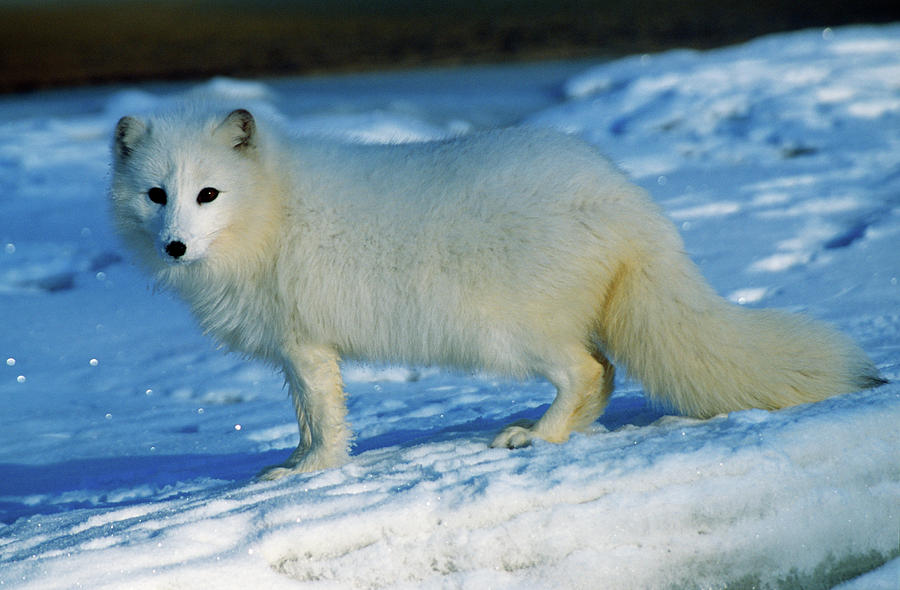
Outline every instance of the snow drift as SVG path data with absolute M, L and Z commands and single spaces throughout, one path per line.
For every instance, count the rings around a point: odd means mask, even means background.
M 900 311 L 900 26 L 787 33 L 716 51 L 637 56 L 602 64 L 566 63 L 255 82 L 213 80 L 198 91 L 240 96 L 251 108 L 267 108 L 298 132 L 337 134 L 365 141 L 421 141 L 514 122 L 558 127 L 588 138 L 651 191 L 682 231 L 689 253 L 718 291 L 738 304 L 801 311 L 837 325 L 869 353 L 890 385 L 778 412 L 744 411 L 696 422 L 648 405 L 639 387 L 622 375 L 611 405 L 594 430 L 563 445 L 539 444 L 514 452 L 486 448 L 498 428 L 513 419 L 537 417 L 552 398 L 553 388 L 542 382 L 511 382 L 426 368 L 345 366 L 351 422 L 357 434 L 354 459 L 345 467 L 271 483 L 252 481 L 257 469 L 287 457 L 297 437 L 280 379 L 268 369 L 222 353 L 201 335 L 181 303 L 147 289 L 147 281 L 121 255 L 105 212 L 109 136 L 119 115 L 156 106 L 197 88 L 176 85 L 82 90 L 0 99 L 0 330 L 2 422 L 0 444 L 0 586 L 20 588 L 347 588 L 732 588 L 895 588 L 900 566 L 897 531 L 900 526 Z

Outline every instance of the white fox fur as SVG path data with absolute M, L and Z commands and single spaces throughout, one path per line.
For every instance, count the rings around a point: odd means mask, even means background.
M 204 329 L 233 349 L 282 367 L 291 391 L 301 435 L 299 447 L 285 463 L 262 472 L 265 479 L 338 465 L 347 459 L 350 438 L 339 367 L 341 357 L 470 368 L 516 376 L 541 375 L 557 386 L 557 397 L 540 421 L 510 426 L 495 438 L 494 446 L 522 447 L 536 437 L 559 443 L 592 423 L 603 411 L 613 386 L 613 360 L 641 380 L 649 395 L 699 418 L 749 407 L 772 409 L 817 400 L 881 383 L 874 365 L 849 339 L 821 323 L 777 311 L 755 311 L 733 306 L 716 295 L 686 255 L 677 231 L 646 194 L 585 143 L 573 137 L 545 130 L 508 129 L 424 144 L 370 146 L 284 136 L 244 110 L 215 113 L 185 108 L 145 118 L 123 117 L 115 130 L 111 199 L 117 228 L 161 282 L 186 298 Z M 197 196 L 206 188 L 218 189 L 215 200 L 200 203 Z

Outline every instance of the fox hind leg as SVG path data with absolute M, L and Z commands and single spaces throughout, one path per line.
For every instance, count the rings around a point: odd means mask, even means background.
M 588 428 L 605 410 L 614 387 L 614 367 L 598 349 L 590 352 L 583 351 L 576 355 L 576 361 L 562 371 L 549 372 L 548 378 L 557 388 L 557 397 L 542 417 L 535 422 L 520 421 L 505 428 L 492 442 L 491 447 L 519 448 L 529 445 L 533 439 L 537 438 L 557 443 L 565 442 L 573 431 L 579 431 Z

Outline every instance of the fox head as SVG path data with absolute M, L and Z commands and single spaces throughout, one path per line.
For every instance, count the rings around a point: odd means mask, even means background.
M 127 116 L 118 121 L 113 140 L 113 174 L 111 192 L 114 219 L 122 236 L 152 268 L 158 269 L 197 263 L 207 259 L 221 236 L 234 222 L 251 197 L 257 154 L 257 127 L 253 117 L 247 110 L 237 109 L 222 117 L 161 116 L 146 118 Z

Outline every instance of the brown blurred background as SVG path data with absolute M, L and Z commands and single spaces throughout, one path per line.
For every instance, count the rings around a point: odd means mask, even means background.
M 101 2 L 89 0 L 0 0 L 0 92 L 18 92 L 58 86 L 149 80 L 174 80 L 222 75 L 249 77 L 433 65 L 618 55 L 679 47 L 705 48 L 741 41 L 766 33 L 806 28 L 900 20 L 900 3 L 896 0 L 829 0 L 785 2 L 762 0 L 462 0 L 456 2 L 429 0 L 298 0 L 227 1 L 131 0 Z

